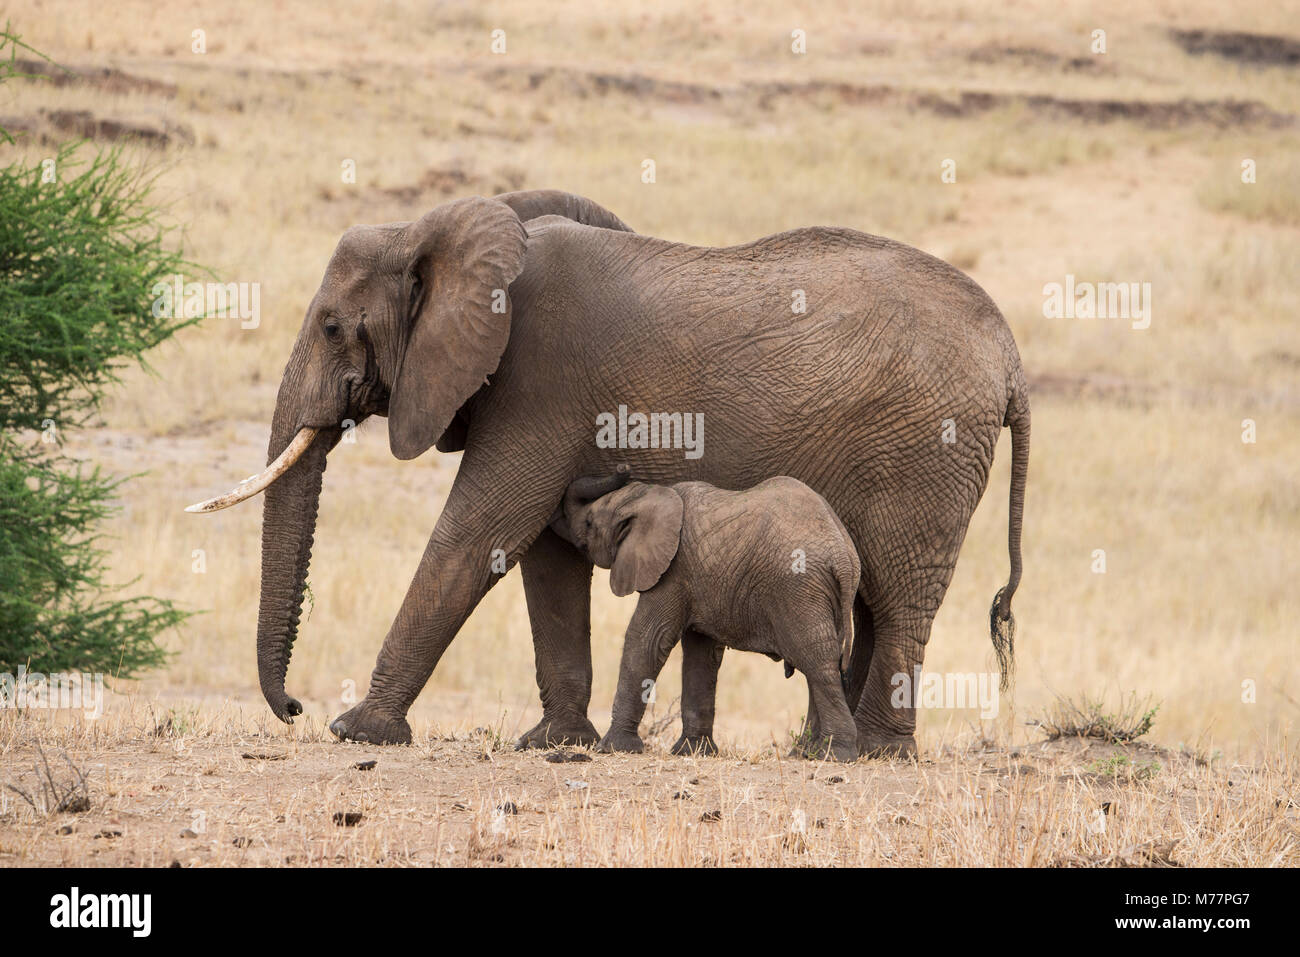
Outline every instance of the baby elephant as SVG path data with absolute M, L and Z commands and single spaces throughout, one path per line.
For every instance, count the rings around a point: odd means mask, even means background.
M 805 674 L 810 691 L 805 740 L 811 731 L 818 756 L 826 753 L 838 760 L 857 759 L 856 728 L 842 688 L 851 650 L 852 608 L 861 573 L 856 549 L 846 530 L 824 499 L 796 479 L 777 476 L 743 492 L 723 491 L 701 481 L 658 486 L 629 481 L 626 465 L 612 477 L 579 479 L 570 486 L 553 525 L 595 564 L 611 570 L 610 583 L 615 595 L 642 593 L 626 634 L 611 727 L 598 746 L 599 751 L 643 751 L 638 729 L 651 689 L 673 647 L 685 637 L 683 691 L 683 742 L 712 740 L 713 695 L 722 646 L 766 654 Z M 710 673 L 703 678 L 691 672 L 702 667 Z

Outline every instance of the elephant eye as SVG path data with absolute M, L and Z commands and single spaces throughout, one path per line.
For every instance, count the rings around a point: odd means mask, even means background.
M 325 321 L 324 330 L 327 338 L 332 341 L 336 341 L 340 338 L 342 331 L 341 326 L 337 320 L 330 319 Z

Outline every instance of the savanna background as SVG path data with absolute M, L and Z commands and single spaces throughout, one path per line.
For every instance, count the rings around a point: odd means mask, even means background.
M 187 255 L 224 281 L 260 283 L 261 325 L 213 317 L 157 350 L 102 410 L 102 426 L 70 436 L 66 451 L 133 478 L 108 529 L 115 578 L 203 613 L 165 637 L 171 663 L 137 682 L 117 682 L 99 723 L 64 714 L 0 714 L 0 762 L 29 779 L 35 744 L 97 770 L 99 822 L 54 840 L 55 825 L 9 793 L 0 807 L 0 860 L 219 863 L 1297 863 L 1293 723 L 1299 701 L 1300 531 L 1295 442 L 1300 415 L 1297 253 L 1300 248 L 1300 9 L 1295 4 L 964 2 L 837 4 L 794 10 L 781 3 L 463 4 L 20 2 L 0 6 L 15 33 L 73 73 L 0 86 L 0 117 L 22 137 L 2 154 L 36 164 L 69 138 L 122 142 L 151 168 Z M 967 709 L 920 713 L 921 765 L 867 762 L 842 770 L 780 759 L 804 712 L 806 689 L 765 658 L 728 652 L 719 680 L 719 760 L 669 758 L 659 737 L 648 755 L 553 766 L 502 747 L 540 716 L 527 616 L 517 572 L 490 592 L 449 650 L 410 715 L 418 746 L 402 751 L 331 744 L 325 724 L 359 696 L 456 472 L 457 454 L 394 461 L 379 419 L 330 456 L 309 582 L 311 598 L 286 682 L 307 713 L 286 729 L 261 702 L 254 661 L 261 508 L 256 502 L 205 517 L 181 511 L 261 468 L 281 368 L 333 247 L 348 225 L 410 219 L 455 197 L 537 187 L 562 188 L 594 198 L 639 231 L 699 245 L 730 245 L 800 225 L 843 225 L 909 242 L 966 270 L 1004 310 L 1031 378 L 1033 434 L 1017 633 L 1018 683 L 992 722 Z M 925 658 L 929 672 L 993 672 L 986 609 L 1005 576 L 1009 435 L 1005 434 Z M 1043 317 L 1044 284 L 1077 280 L 1151 283 L 1152 324 Z M 613 598 L 599 569 L 593 588 L 594 723 L 604 730 L 632 599 Z M 1039 744 L 1062 699 L 1157 714 L 1141 745 L 1069 735 Z M 665 669 L 651 723 L 670 717 L 678 686 L 679 651 Z M 357 807 L 362 824 L 337 828 L 331 814 Z M 791 53 L 794 29 L 806 31 L 807 54 Z M 490 52 L 495 29 L 506 31 L 506 53 Z M 350 768 L 365 756 L 380 760 L 374 773 Z M 943 161 L 955 161 L 956 183 L 941 182 Z

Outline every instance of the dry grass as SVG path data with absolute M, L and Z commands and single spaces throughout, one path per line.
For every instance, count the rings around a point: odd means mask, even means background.
M 1300 521 L 1291 438 L 1300 426 L 1295 123 L 1225 123 L 1217 101 L 1250 101 L 1281 117 L 1300 113 L 1296 70 L 1186 53 L 1169 36 L 1170 27 L 1287 33 L 1297 20 L 1295 3 L 1233 10 L 1211 3 L 1066 7 L 1040 0 L 997 11 L 960 1 L 785 12 L 779 2 L 537 6 L 513 0 L 485 12 L 392 1 L 358 33 L 353 5 L 234 4 L 202 15 L 182 5 L 18 2 L 5 13 L 26 40 L 61 61 L 175 83 L 176 93 L 110 92 L 93 84 L 0 87 L 0 117 L 64 109 L 189 129 L 194 143 L 139 153 L 166 166 L 160 183 L 193 257 L 229 280 L 262 283 L 262 326 L 249 332 L 224 319 L 184 333 L 104 409 L 105 428 L 71 437 L 69 450 L 122 472 L 153 470 L 128 486 L 116 534 L 115 574 L 207 613 L 167 639 L 173 664 L 117 698 L 100 725 L 68 726 L 3 716 L 4 769 L 29 766 L 35 744 L 101 765 L 97 826 L 159 814 L 165 825 L 126 825 L 120 841 L 77 833 L 50 843 L 48 825 L 7 801 L 0 848 L 27 860 L 443 862 L 490 861 L 549 863 L 1123 863 L 1176 839 L 1180 864 L 1295 863 L 1287 794 L 1295 749 L 1287 736 L 1298 702 Z M 592 195 L 641 231 L 702 244 L 730 244 L 806 223 L 840 224 L 890 235 L 957 262 L 988 290 L 1011 322 L 1034 387 L 1034 446 L 1028 499 L 1016 693 L 992 723 L 964 711 L 925 711 L 919 722 L 928 763 L 813 770 L 766 754 L 800 724 L 806 693 L 766 659 L 729 653 L 719 687 L 720 761 L 683 762 L 657 754 L 563 766 L 505 753 L 478 762 L 476 740 L 439 741 L 379 755 L 376 773 L 348 771 L 357 750 L 321 744 L 324 724 L 359 694 L 455 473 L 457 456 L 392 461 L 382 423 L 368 423 L 329 463 L 310 581 L 314 599 L 287 681 L 308 711 L 291 732 L 270 721 L 257 693 L 253 655 L 260 511 L 252 506 L 197 519 L 179 511 L 260 465 L 279 373 L 330 251 L 347 225 L 412 218 L 452 196 L 544 185 Z M 412 714 L 416 729 L 492 727 L 507 738 L 537 719 L 531 643 L 517 574 L 490 593 L 449 651 Z M 1208 768 L 1176 755 L 1147 781 L 1096 780 L 1096 743 L 1027 750 L 1024 716 L 1045 713 L 1057 695 L 1119 698 L 1133 691 L 1162 702 L 1151 738 L 1252 765 Z M 985 609 L 1004 576 L 1008 454 L 1004 445 L 934 630 L 926 668 L 947 673 L 990 670 Z M 1118 320 L 1045 320 L 1041 288 L 1065 277 L 1152 283 L 1155 314 L 1148 331 Z M 612 598 L 598 573 L 594 594 L 595 723 L 607 721 L 622 632 L 634 603 Z M 145 732 L 149 707 L 186 714 L 197 729 L 174 740 Z M 1117 100 L 1118 119 L 1087 121 L 1059 103 Z M 176 840 L 189 809 L 210 807 L 210 838 Z M 1118 787 L 1121 812 L 1097 835 L 1087 822 Z M 292 753 L 284 762 L 242 761 L 238 750 L 251 743 Z M 829 824 L 791 839 L 790 816 L 799 808 Z M 368 816 L 358 828 L 333 828 L 327 813 L 355 806 Z M 3 157 L 43 158 L 52 148 L 35 134 Z M 675 655 L 660 686 L 659 713 L 678 692 Z M 705 783 L 690 803 L 666 797 L 695 775 Z M 1161 123 L 1151 106 L 1192 103 L 1177 122 Z M 507 798 L 521 808 L 494 832 L 491 809 Z M 487 53 L 489 30 L 507 30 L 508 55 Z M 793 28 L 808 30 L 809 55 L 788 53 Z M 1091 57 L 1088 34 L 1106 28 L 1110 52 Z M 1004 97 L 986 109 L 961 105 L 970 91 Z M 968 741 L 989 733 L 1004 751 L 971 752 Z M 1244 157 L 1257 159 L 1259 183 L 1239 183 Z M 206 30 L 207 54 L 189 53 L 191 30 Z M 658 163 L 654 186 L 638 180 L 645 157 Z M 956 159 L 957 183 L 940 183 L 940 163 Z M 356 160 L 357 184 L 340 182 L 342 160 Z M 1259 441 L 1240 441 L 1248 417 Z
M 1248 220 L 1288 227 L 1300 226 L 1300 192 L 1293 187 L 1300 177 L 1300 162 L 1293 148 L 1287 157 L 1271 157 L 1271 167 L 1263 177 L 1256 171 L 1257 181 L 1248 188 L 1243 188 L 1241 162 L 1252 157 L 1228 157 L 1204 183 L 1198 197 L 1207 208 L 1215 212 L 1228 213 L 1243 217 Z M 1235 175 L 1229 166 L 1233 158 L 1239 163 Z
M 1051 740 L 1073 737 L 1078 738 L 1095 738 L 1109 743 L 1122 744 L 1134 742 L 1148 733 L 1159 710 L 1159 704 L 1152 706 L 1150 699 L 1139 700 L 1135 694 L 1122 698 L 1115 710 L 1110 710 L 1100 701 L 1084 699 L 1079 704 L 1068 698 L 1059 698 L 1046 716 L 1033 722 Z
M 97 726 L 70 725 L 38 715 L 0 718 L 0 750 L 8 777 L 31 781 L 20 769 L 36 736 L 89 771 L 90 808 L 79 813 L 43 814 L 8 796 L 0 800 L 0 860 L 15 863 L 180 866 L 442 865 L 677 866 L 1296 866 L 1300 859 L 1294 764 L 1210 764 L 1141 743 L 1119 746 L 1078 738 L 1011 748 L 978 735 L 930 745 L 921 764 L 877 762 L 846 766 L 784 759 L 782 746 L 726 748 L 718 758 L 676 758 L 665 753 L 672 736 L 652 738 L 645 756 L 604 756 L 569 750 L 567 762 L 509 750 L 498 728 L 418 727 L 415 747 L 387 749 L 331 743 L 319 725 L 289 736 L 231 707 L 164 716 L 148 704 L 128 700 Z

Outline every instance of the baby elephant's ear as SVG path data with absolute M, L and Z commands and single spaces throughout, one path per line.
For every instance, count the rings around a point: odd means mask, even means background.
M 627 533 L 618 549 L 611 569 L 610 582 L 613 593 L 622 596 L 651 589 L 667 570 L 678 549 L 683 515 L 683 499 L 674 489 L 659 486 L 647 486 L 641 494 L 629 498 L 616 512 L 616 521 L 629 523 Z

